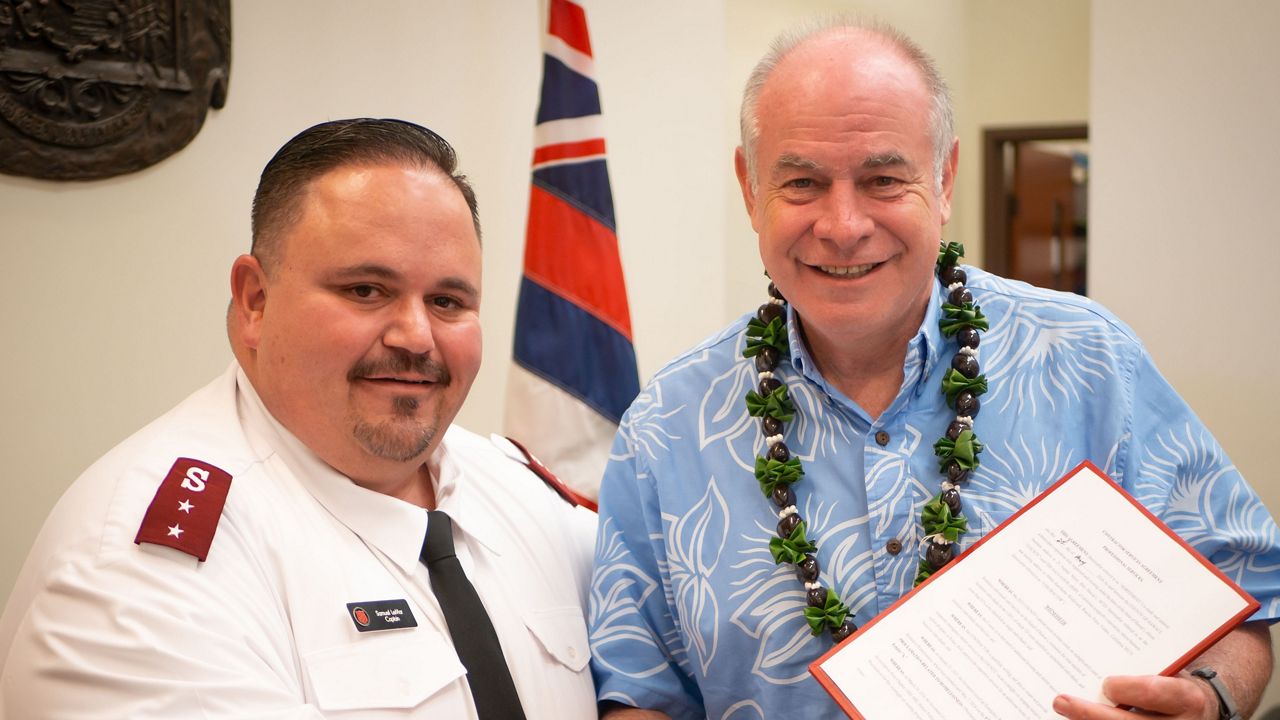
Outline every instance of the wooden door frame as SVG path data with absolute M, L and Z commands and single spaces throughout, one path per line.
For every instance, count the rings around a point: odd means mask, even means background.
M 1009 196 L 1005 189 L 1003 150 L 1005 144 L 1012 142 L 1066 140 L 1088 140 L 1088 128 L 1086 124 L 1065 125 L 998 127 L 983 129 L 983 250 L 983 268 L 1002 276 L 1008 273 L 1008 227 L 1007 223 Z

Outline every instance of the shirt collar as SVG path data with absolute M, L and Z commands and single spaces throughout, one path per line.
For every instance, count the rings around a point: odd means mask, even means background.
M 256 451 L 261 457 L 281 463 L 336 520 L 389 558 L 406 573 L 412 573 L 418 564 L 427 524 L 427 515 L 424 509 L 390 496 L 360 486 L 327 464 L 274 418 L 266 408 L 242 369 L 237 368 L 238 408 L 241 421 Z M 450 514 L 458 527 L 495 553 L 494 534 L 486 523 L 487 513 L 475 509 L 466 482 L 459 482 L 461 473 L 449 456 L 447 436 L 427 463 L 435 482 L 438 508 Z
M 941 359 L 944 344 L 939 322 L 941 314 L 942 290 L 940 283 L 932 282 L 929 302 L 920 328 L 908 345 L 906 370 L 910 370 L 913 362 L 918 364 L 917 373 L 904 372 L 904 390 L 913 385 L 917 397 L 926 389 L 926 382 Z
M 829 393 L 835 391 L 820 374 L 803 338 L 798 315 L 792 305 L 788 304 L 786 310 L 789 356 L 792 367 L 803 376 L 816 384 Z
M 934 282 L 921 326 L 909 342 L 904 360 L 903 384 L 895 401 L 890 407 L 890 412 L 910 393 L 919 396 L 927 387 L 927 380 L 940 359 L 943 338 L 938 325 L 941 303 L 941 289 L 939 283 Z M 794 369 L 828 395 L 841 399 L 865 414 L 849 399 L 822 376 L 804 341 L 794 306 L 787 305 L 787 326 L 790 360 Z
M 501 540 L 505 535 L 495 523 L 496 514 L 488 507 L 495 501 L 487 496 L 482 483 L 470 478 L 468 468 L 474 460 L 468 461 L 465 452 L 465 442 L 460 440 L 461 430 L 450 426 L 439 446 L 428 461 L 428 466 L 435 483 L 437 508 L 449 515 L 455 525 L 486 548 L 489 552 L 500 555 L 503 548 Z

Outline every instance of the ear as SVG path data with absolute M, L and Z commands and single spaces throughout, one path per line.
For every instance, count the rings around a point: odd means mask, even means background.
M 743 148 L 739 146 L 736 150 L 734 159 L 735 171 L 740 187 L 746 210 L 750 219 L 753 229 L 759 231 L 756 227 L 755 213 L 756 201 L 755 194 L 751 187 L 751 180 Z
M 256 350 L 261 336 L 261 327 L 267 299 L 267 279 L 265 271 L 256 257 L 246 254 L 238 257 L 233 264 L 231 271 L 231 289 L 232 299 L 228 320 L 233 338 L 238 337 L 242 343 L 250 349 Z
M 942 191 L 939 199 L 942 225 L 944 225 L 949 221 L 951 213 L 951 200 L 958 164 L 959 141 L 957 137 L 953 140 L 949 154 L 943 168 Z

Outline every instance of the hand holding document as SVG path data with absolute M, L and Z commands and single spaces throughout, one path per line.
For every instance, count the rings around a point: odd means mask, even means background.
M 966 552 L 811 666 L 811 671 L 852 717 L 873 720 L 944 717 L 1013 720 L 1059 717 L 1050 707 L 1059 692 L 1107 702 L 1100 689 L 1106 676 L 1172 674 L 1254 612 L 1259 604 L 1091 464 L 1086 461 Z

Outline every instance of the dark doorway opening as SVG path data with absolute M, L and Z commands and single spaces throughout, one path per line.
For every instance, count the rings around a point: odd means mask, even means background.
M 1087 234 L 1088 130 L 1086 125 L 996 128 L 985 129 L 983 136 L 984 198 L 984 267 L 997 274 L 1047 288 L 1087 294 Z

